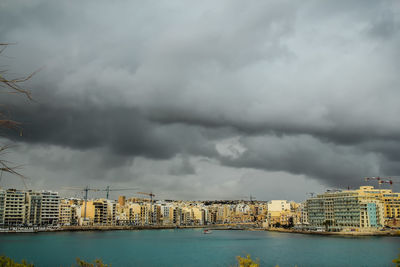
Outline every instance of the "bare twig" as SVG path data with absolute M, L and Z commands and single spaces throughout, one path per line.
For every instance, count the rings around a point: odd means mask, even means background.
M 10 79 L 5 77 L 6 71 L 0 69 L 0 87 L 6 88 L 8 90 L 7 93 L 14 94 L 22 94 L 26 96 L 29 100 L 33 100 L 32 96 L 30 91 L 23 88 L 19 85 L 30 79 L 34 75 L 39 71 L 36 71 L 25 77 L 20 78 Z M 21 165 L 13 166 L 12 163 L 4 159 L 0 158 L 0 173 L 6 172 L 17 176 L 21 178 L 24 185 L 26 189 L 25 179 L 28 179 L 16 170 L 22 167 Z M 21 123 L 5 118 L 4 113 L 0 112 L 0 127 L 3 128 L 18 130 L 20 131 L 20 135 L 22 135 Z M 0 146 L 0 156 L 4 156 L 7 152 L 6 151 L 11 147 L 7 145 L 2 145 L 4 146 Z M 0 43 L 0 54 L 4 51 L 7 46 L 12 43 Z

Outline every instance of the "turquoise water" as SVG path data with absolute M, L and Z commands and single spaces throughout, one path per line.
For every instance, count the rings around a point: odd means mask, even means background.
M 234 266 L 236 262 L 235 256 L 250 254 L 254 258 L 259 258 L 262 266 L 273 266 L 277 264 L 281 267 L 298 265 L 298 267 L 313 266 L 391 266 L 391 260 L 397 257 L 400 246 L 400 237 L 363 237 L 359 238 L 318 236 L 257 231 L 214 231 L 207 235 L 203 234 L 201 229 L 171 230 L 114 231 L 102 232 L 70 232 L 27 234 L 0 234 L 0 253 L 19 260 L 24 258 L 38 266 L 71 266 L 77 257 L 90 261 L 100 257 L 106 263 L 111 263 L 114 267 L 125 266 Z

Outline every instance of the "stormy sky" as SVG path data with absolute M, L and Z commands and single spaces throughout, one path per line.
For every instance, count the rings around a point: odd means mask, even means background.
M 246 199 L 251 194 L 261 200 L 276 199 L 303 200 L 308 192 L 322 192 L 328 188 L 344 188 L 364 185 L 363 176 L 400 176 L 400 1 L 235 1 L 51 1 L 3 0 L 0 4 L 0 42 L 13 43 L 0 56 L 0 66 L 13 78 L 41 69 L 23 86 L 32 90 L 34 101 L 2 92 L 0 102 L 11 118 L 23 123 L 23 137 L 12 131 L 2 131 L 2 143 L 15 145 L 6 158 L 17 165 L 24 164 L 22 172 L 29 177 L 28 186 L 37 189 L 52 189 L 71 195 L 79 193 L 62 191 L 64 186 L 81 186 L 125 188 L 137 187 L 144 191 L 153 191 L 158 198 L 191 199 Z M 22 182 L 15 177 L 3 174 L 0 186 L 22 188 Z

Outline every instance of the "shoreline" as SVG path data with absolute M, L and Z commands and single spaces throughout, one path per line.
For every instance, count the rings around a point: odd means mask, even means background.
M 0 234 L 14 234 L 37 233 L 70 232 L 82 232 L 91 231 L 95 232 L 100 231 L 126 231 L 149 230 L 162 230 L 185 229 L 197 229 L 224 230 L 249 231 L 262 231 L 294 234 L 317 235 L 327 236 L 350 237 L 384 236 L 400 237 L 400 230 L 394 230 L 374 232 L 327 232 L 305 231 L 291 229 L 277 228 L 265 228 L 253 227 L 256 225 L 250 225 L 247 224 L 243 225 L 204 225 L 182 226 L 131 226 L 63 226 L 59 228 L 49 228 L 35 229 L 29 228 L 13 229 L 0 231 Z
M 203 228 L 214 230 L 246 230 L 254 228 L 245 227 L 238 225 L 233 226 L 231 225 L 204 225 L 182 226 L 175 226 L 171 225 L 159 226 L 118 226 L 62 226 L 59 228 L 30 228 L 8 229 L 0 229 L 0 234 L 31 233 L 36 233 L 59 232 L 73 232 L 96 231 L 120 231 L 127 230 L 125 231 L 144 230 L 157 230 L 180 229 L 205 229 Z
M 400 237 L 400 230 L 379 231 L 375 232 L 326 232 L 306 231 L 296 230 L 292 229 L 270 228 L 269 229 L 265 229 L 265 231 L 273 232 L 288 233 L 295 234 L 316 235 L 330 236 L 349 237 L 358 237 L 377 236 L 387 236 Z

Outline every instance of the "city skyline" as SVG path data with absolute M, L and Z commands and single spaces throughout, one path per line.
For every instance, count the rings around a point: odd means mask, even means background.
M 1 63 L 12 77 L 19 77 L 40 70 L 22 86 L 32 91 L 33 101 L 11 94 L 3 94 L 0 103 L 5 106 L 11 119 L 22 123 L 23 134 L 13 131 L 2 131 L 0 143 L 14 145 L 6 159 L 24 168 L 20 171 L 30 179 L 26 181 L 29 188 L 57 189 L 64 186 L 123 187 L 137 187 L 144 191 L 154 191 L 163 198 L 194 199 L 235 199 L 252 194 L 261 200 L 283 198 L 301 201 L 307 192 L 323 192 L 328 188 L 353 188 L 364 184 L 364 176 L 400 176 L 400 125 L 399 86 L 400 4 L 396 1 L 310 1 L 302 2 L 280 1 L 257 2 L 250 5 L 241 1 L 163 2 L 126 2 L 90 1 L 78 4 L 71 2 L 56 3 L 48 0 L 27 1 L 7 1 L 0 3 L 0 41 L 12 44 L 2 52 Z M 0 186 L 24 188 L 19 178 L 3 173 Z M 395 183 L 392 190 L 399 191 L 399 184 Z
M 155 200 L 155 194 L 146 192 L 135 192 L 141 196 L 120 195 L 116 201 L 109 198 L 110 188 L 103 190 L 107 192 L 106 198 L 90 198 L 87 193 L 101 190 L 92 188 L 78 188 L 74 190 L 84 190 L 85 194 L 84 198 L 66 197 L 59 196 L 59 192 L 9 189 L 5 190 L 0 188 L 0 228 L 8 232 L 7 227 L 45 227 L 50 226 L 60 230 L 68 230 L 70 225 L 74 229 L 81 227 L 107 226 L 110 230 L 116 227 L 138 227 L 142 226 L 157 227 L 185 226 L 222 225 L 249 223 L 254 227 L 261 229 L 279 228 L 283 227 L 298 230 L 345 232 L 359 231 L 370 234 L 378 234 L 382 231 L 389 230 L 384 228 L 398 227 L 400 215 L 400 194 L 388 189 L 375 188 L 371 186 L 363 186 L 350 190 L 331 190 L 320 194 L 309 193 L 309 198 L 300 203 L 283 199 L 263 201 L 255 200 L 250 196 L 250 200 L 220 201 L 209 201 Z

